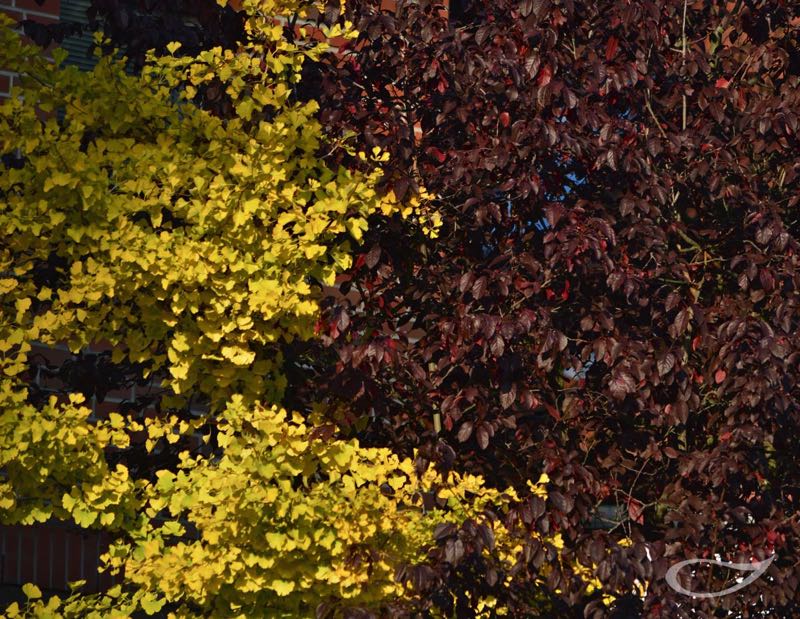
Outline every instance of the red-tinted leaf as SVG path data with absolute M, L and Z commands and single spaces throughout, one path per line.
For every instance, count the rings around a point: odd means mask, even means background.
M 434 539 L 437 541 L 441 541 L 450 537 L 454 536 L 457 532 L 457 528 L 454 524 L 450 523 L 439 523 L 434 529 Z
M 536 82 L 539 87 L 543 87 L 549 84 L 551 80 L 553 74 L 550 65 L 544 65 L 539 72 Z
M 465 272 L 461 277 L 459 281 L 459 289 L 462 294 L 473 285 L 474 280 L 474 276 L 472 272 Z
M 616 54 L 618 47 L 619 42 L 616 36 L 612 35 L 607 41 L 605 57 L 607 61 L 611 61 Z
M 406 194 L 408 190 L 409 186 L 409 182 L 407 178 L 402 178 L 395 182 L 394 187 L 394 192 L 397 199 L 402 201 Z
M 490 346 L 490 349 L 493 355 L 497 358 L 502 357 L 505 350 L 505 343 L 503 338 L 499 335 L 495 335 L 492 339 Z
M 484 295 L 486 291 L 488 284 L 488 280 L 486 276 L 480 276 L 474 283 L 471 290 L 473 297 L 477 300 L 481 299 Z
M 530 77 L 532 78 L 537 75 L 541 61 L 539 55 L 535 53 L 532 53 L 526 58 L 525 63 L 525 67 Z
M 376 244 L 370 250 L 367 254 L 365 258 L 365 262 L 369 269 L 374 268 L 377 264 L 380 258 L 381 254 L 381 250 L 380 246 Z
M 426 151 L 430 156 L 436 159 L 439 163 L 443 163 L 446 159 L 446 155 L 439 149 L 435 147 L 429 147 Z
M 531 14 L 533 10 L 534 0 L 522 0 L 519 6 L 519 12 L 522 17 L 527 17 Z
M 557 421 L 561 419 L 561 414 L 557 408 L 546 402 L 544 405 L 548 413 L 551 417 Z
M 481 424 L 478 428 L 476 432 L 476 438 L 479 445 L 481 449 L 486 449 L 489 444 L 489 432 L 485 424 Z
M 628 514 L 630 519 L 639 524 L 644 524 L 643 510 L 644 512 L 643 504 L 639 501 L 635 499 L 628 499 Z
M 674 368 L 676 360 L 674 355 L 671 353 L 667 353 L 664 357 L 657 362 L 657 367 L 659 375 L 663 376 L 670 372 Z
M 517 385 L 512 383 L 508 389 L 501 391 L 500 398 L 500 402 L 503 409 L 508 409 L 514 402 L 516 398 L 517 392 Z
M 617 399 L 623 399 L 626 395 L 634 392 L 636 387 L 636 383 L 632 376 L 626 370 L 618 370 L 615 374 L 609 384 L 609 388 L 613 397 Z

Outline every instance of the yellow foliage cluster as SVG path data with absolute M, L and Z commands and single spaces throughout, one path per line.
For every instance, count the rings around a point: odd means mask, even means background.
M 443 475 L 430 468 L 418 477 L 411 459 L 401 459 L 386 449 L 361 447 L 356 440 L 325 441 L 314 438 L 315 423 L 277 407 L 248 406 L 236 395 L 217 421 L 218 458 L 198 457 L 183 452 L 178 471 L 160 471 L 154 484 L 139 484 L 137 509 L 145 518 L 128 526 L 128 535 L 110 548 L 104 560 L 108 569 L 125 573 L 126 592 L 117 587 L 103 595 L 75 596 L 64 601 L 40 600 L 34 587 L 27 608 L 14 607 L 8 616 L 101 617 L 112 611 L 122 617 L 139 608 L 151 615 L 170 603 L 173 617 L 298 617 L 313 616 L 315 606 L 326 599 L 372 608 L 414 593 L 393 579 L 399 566 L 421 562 L 434 544 L 433 529 L 440 523 L 460 524 L 469 519 L 489 525 L 497 539 L 493 551 L 508 571 L 515 563 L 525 540 L 485 514 L 486 507 L 500 511 L 519 499 L 514 491 L 487 488 L 480 477 L 452 473 Z M 444 501 L 446 507 L 424 510 L 421 493 L 433 492 Z M 495 604 L 489 599 L 476 599 L 476 607 L 489 613 Z M 531 489 L 543 497 L 548 476 L 544 475 Z M 75 515 L 73 492 L 62 500 Z
M 165 601 L 186 604 L 179 616 L 192 616 L 192 608 L 225 616 L 310 616 L 321 600 L 343 600 L 370 607 L 401 596 L 405 589 L 393 579 L 399 565 L 421 561 L 432 544 L 435 524 L 448 521 L 459 523 L 469 517 L 479 519 L 486 503 L 502 504 L 500 492 L 483 488 L 480 480 L 453 474 L 445 479 L 431 468 L 419 478 L 410 459 L 400 459 L 388 450 L 360 447 L 357 441 L 324 441 L 312 438 L 313 427 L 297 414 L 290 415 L 280 408 L 248 407 L 236 396 L 221 417 L 217 442 L 224 451 L 218 459 L 194 458 L 185 453 L 178 472 L 161 471 L 144 511 L 152 518 L 161 515 L 165 520 L 130 543 L 110 550 L 109 565 L 124 568 L 126 580 L 147 591 L 159 590 Z M 445 510 L 423 510 L 421 492 L 434 491 L 451 503 Z M 475 490 L 476 501 L 464 496 Z
M 288 98 L 305 59 L 319 57 L 326 46 L 290 43 L 280 38 L 282 30 L 265 17 L 253 17 L 248 26 L 253 39 L 238 51 L 215 49 L 193 57 L 153 57 L 141 76 L 126 75 L 123 61 L 104 56 L 91 74 L 47 62 L 36 47 L 23 45 L 9 27 L 0 28 L 0 65 L 24 73 L 24 86 L 0 106 L 0 153 L 15 153 L 25 164 L 0 175 L 4 241 L 0 250 L 1 287 L 13 290 L 20 303 L 40 302 L 29 336 L 50 343 L 65 340 L 75 351 L 93 341 L 107 340 L 117 347 L 116 357 L 149 364 L 149 370 L 168 369 L 170 386 L 177 393 L 199 390 L 220 407 L 233 392 L 278 401 L 285 386 L 280 371 L 279 341 L 311 337 L 317 312 L 316 289 L 350 266 L 350 239 L 360 240 L 370 215 L 415 210 L 376 192 L 381 152 L 368 155 L 376 165 L 370 174 L 330 168 L 320 156 L 322 133 L 316 117 L 317 102 L 293 103 Z M 221 82 L 237 113 L 224 121 L 190 103 L 199 88 L 213 79 Z M 48 281 L 35 282 L 34 268 L 55 254 L 65 265 Z M 289 9 L 295 2 L 258 3 L 260 9 Z
M 114 530 L 133 519 L 139 506 L 137 499 L 138 490 L 124 466 L 119 464 L 112 471 L 106 462 L 105 449 L 110 446 L 124 448 L 130 439 L 126 432 L 112 428 L 109 422 L 88 423 L 89 409 L 81 405 L 81 396 L 73 396 L 70 403 L 58 404 L 54 396 L 45 407 L 37 409 L 26 402 L 26 392 L 4 380 L 0 384 L 0 468 L 4 473 L 0 486 L 0 508 L 3 522 L 27 524 L 46 521 L 51 517 L 74 519 L 79 525 L 87 527 L 97 523 Z

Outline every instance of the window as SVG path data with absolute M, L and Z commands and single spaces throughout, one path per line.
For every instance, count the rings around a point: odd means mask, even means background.
M 88 31 L 89 21 L 87 15 L 91 0 L 61 0 L 60 19 L 62 23 L 78 24 L 84 26 L 82 34 L 66 37 L 61 45 L 69 54 L 65 63 L 76 66 L 83 70 L 91 70 L 97 62 L 91 51 L 93 40 L 92 33 Z

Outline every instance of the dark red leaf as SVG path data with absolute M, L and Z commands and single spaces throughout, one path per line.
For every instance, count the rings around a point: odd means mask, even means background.
M 553 74 L 550 65 L 544 65 L 539 72 L 536 82 L 539 87 L 547 86 L 550 82 Z
M 466 421 L 461 424 L 458 432 L 457 437 L 460 442 L 465 442 L 469 439 L 472 434 L 473 428 L 473 423 L 470 421 Z
M 619 42 L 616 36 L 611 36 L 608 40 L 606 45 L 606 49 L 605 56 L 606 61 L 611 61 L 616 54 L 618 47 Z

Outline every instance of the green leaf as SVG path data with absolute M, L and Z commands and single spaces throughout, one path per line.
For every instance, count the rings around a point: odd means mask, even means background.
M 153 615 L 161 610 L 164 605 L 165 601 L 162 599 L 158 599 L 151 595 L 145 595 L 140 602 L 142 610 L 148 615 Z
M 80 526 L 86 528 L 90 527 L 96 520 L 98 515 L 96 512 L 92 512 L 78 506 L 73 512 L 73 517 L 76 523 Z

